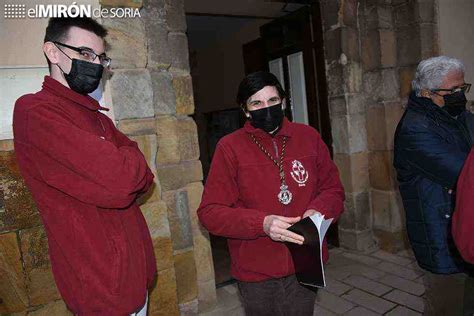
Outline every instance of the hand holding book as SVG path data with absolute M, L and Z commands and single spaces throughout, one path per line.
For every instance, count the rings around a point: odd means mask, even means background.
M 286 243 L 291 253 L 296 271 L 296 275 L 299 282 L 304 285 L 312 287 L 325 287 L 324 269 L 322 259 L 322 246 L 325 235 L 333 219 L 325 219 L 323 215 L 316 211 L 311 215 L 306 217 L 289 227 L 288 230 L 304 237 L 304 241 L 303 245 L 299 245 L 288 243 Z

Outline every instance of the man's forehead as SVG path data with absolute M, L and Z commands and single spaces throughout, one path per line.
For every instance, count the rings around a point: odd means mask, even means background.
M 459 86 L 464 84 L 464 76 L 463 72 L 459 71 L 455 71 L 457 72 L 449 72 L 446 76 L 443 81 L 443 84 L 444 88 L 451 88 Z
M 272 86 L 265 86 L 265 87 L 258 91 L 249 98 L 249 101 L 261 100 L 268 99 L 275 97 L 279 97 L 279 94 L 276 88 Z
M 68 32 L 67 43 L 72 46 L 79 47 L 85 47 L 90 48 L 96 52 L 100 54 L 105 51 L 105 41 L 94 33 L 90 31 L 82 29 L 78 27 L 71 27 Z

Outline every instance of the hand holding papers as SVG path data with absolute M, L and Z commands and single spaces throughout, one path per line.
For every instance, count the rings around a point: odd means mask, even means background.
M 322 259 L 322 246 L 325 235 L 333 219 L 324 219 L 324 215 L 317 213 L 313 215 L 305 218 L 291 226 L 287 229 L 304 237 L 304 244 L 300 245 L 288 243 L 287 244 L 292 256 L 296 271 L 297 278 L 300 283 L 307 286 L 316 288 L 321 287 L 325 287 L 325 282 L 324 269 Z

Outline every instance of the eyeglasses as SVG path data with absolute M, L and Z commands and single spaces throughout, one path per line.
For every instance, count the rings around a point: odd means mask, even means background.
M 450 92 L 450 94 L 456 93 L 459 92 L 468 93 L 470 90 L 471 85 L 470 83 L 466 83 L 460 86 L 450 89 L 434 89 L 430 90 L 433 92 L 437 92 L 441 91 Z
M 82 58 L 83 59 L 89 62 L 94 62 L 94 61 L 98 56 L 101 65 L 105 67 L 106 67 L 110 66 L 111 62 L 111 58 L 107 57 L 105 53 L 99 55 L 95 53 L 92 49 L 88 48 L 74 47 L 60 42 L 54 41 L 53 42 L 54 44 L 62 46 L 70 49 L 80 54 Z

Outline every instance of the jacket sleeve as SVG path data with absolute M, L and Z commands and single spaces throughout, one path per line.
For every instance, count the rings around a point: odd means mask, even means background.
M 457 185 L 456 202 L 456 209 L 453 215 L 452 224 L 452 234 L 456 245 L 462 257 L 469 263 L 474 264 L 474 239 L 472 233 L 474 230 L 474 150 L 473 148 L 463 168 Z
M 111 127 L 111 130 L 113 130 L 116 138 L 117 143 L 117 147 L 121 147 L 126 146 L 132 147 L 138 150 L 140 150 L 137 143 L 128 138 L 128 137 L 117 129 L 112 121 L 107 117 L 107 119 Z M 153 183 L 154 176 L 151 170 L 147 167 L 146 183 L 144 187 L 140 190 L 139 194 L 143 194 L 147 192 L 149 190 Z
M 144 157 L 136 145 L 117 147 L 111 142 L 77 127 L 58 110 L 47 105 L 39 106 L 30 111 L 26 128 L 27 140 L 27 145 L 33 147 L 36 155 L 32 161 L 43 180 L 49 185 L 85 203 L 92 204 L 102 208 L 125 208 L 135 201 L 137 194 L 144 190 L 149 180 L 149 169 Z
M 215 235 L 231 238 L 246 239 L 254 239 L 265 234 L 263 230 L 263 223 L 266 213 L 255 209 L 249 209 L 236 206 L 239 199 L 239 186 L 237 180 L 237 163 L 234 157 L 227 153 L 222 145 L 218 144 L 213 158 L 210 170 L 205 186 L 201 203 L 197 213 L 200 221 L 209 232 Z
M 343 211 L 345 196 L 343 187 L 339 177 L 339 173 L 337 167 L 331 159 L 327 146 L 322 140 L 319 135 L 317 135 L 318 157 L 316 170 L 319 170 L 317 188 L 319 193 L 308 205 L 307 209 L 314 209 L 324 215 L 326 219 L 333 218 L 335 222 Z
M 404 159 L 410 167 L 414 169 L 425 177 L 447 188 L 454 188 L 458 177 L 467 155 L 467 154 L 458 149 L 458 147 L 449 143 L 438 135 L 421 126 L 417 126 L 400 135 L 401 139 L 398 141 L 403 144 L 402 152 Z

